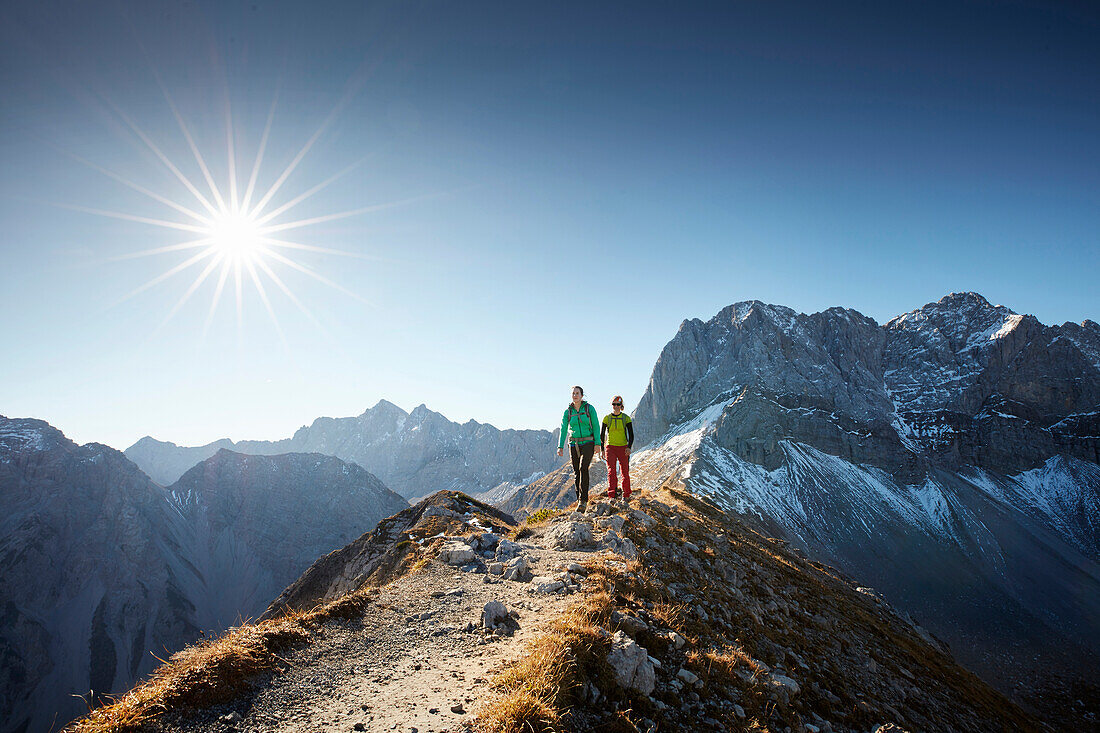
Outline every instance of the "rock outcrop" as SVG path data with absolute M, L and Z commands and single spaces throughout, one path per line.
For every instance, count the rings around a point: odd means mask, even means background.
M 866 589 L 760 535 L 718 507 L 685 493 L 646 486 L 636 508 L 596 501 L 590 514 L 563 513 L 520 528 L 468 497 L 454 493 L 436 494 L 392 521 L 389 528 L 356 541 L 352 552 L 334 553 L 310 571 L 319 590 L 372 547 L 374 558 L 391 557 L 387 571 L 375 561 L 363 582 L 304 616 L 296 614 L 231 631 L 233 640 L 255 639 L 286 625 L 310 630 L 268 666 L 241 680 L 212 648 L 204 663 L 203 681 L 212 689 L 229 688 L 212 703 L 194 698 L 166 705 L 161 692 L 196 669 L 168 664 L 161 672 L 165 684 L 134 693 L 131 707 L 150 728 L 168 733 L 233 728 L 237 730 L 407 730 L 412 729 L 717 731 L 754 730 L 859 733 L 876 730 L 1045 731 L 1047 727 L 956 664 L 939 641 Z M 457 570 L 438 555 L 440 548 L 460 537 L 485 560 L 496 556 L 487 534 L 520 547 L 540 571 L 531 582 L 503 580 L 474 561 Z M 637 562 L 607 550 L 555 550 L 548 539 L 559 526 L 588 525 L 598 546 L 614 531 L 640 549 Z M 112 714 L 108 707 L 76 730 L 97 733 Z
M 1051 327 L 970 293 L 959 292 L 880 325 L 855 311 L 837 308 L 809 315 L 751 300 L 726 307 L 708 322 L 686 320 L 658 358 L 648 387 L 634 414 L 637 443 L 645 446 L 709 408 L 722 418 L 716 436 L 723 446 L 748 461 L 772 470 L 783 462 L 781 440 L 801 442 L 853 462 L 876 466 L 912 479 L 925 475 L 932 465 L 971 466 L 1012 473 L 1037 468 L 1054 454 L 1100 462 L 1100 327 L 1094 321 Z

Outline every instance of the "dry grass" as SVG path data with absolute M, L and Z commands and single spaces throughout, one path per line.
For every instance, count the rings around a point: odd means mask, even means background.
M 768 670 L 744 651 L 739 645 L 732 645 L 719 650 L 692 651 L 687 654 L 687 662 L 689 667 L 694 670 L 704 679 L 730 683 L 736 680 L 735 674 L 739 667 L 748 672 L 754 677 L 767 674 Z
M 483 733 L 557 733 L 571 729 L 565 720 L 573 692 L 589 679 L 607 679 L 606 658 L 610 645 L 606 628 L 612 608 L 612 598 L 607 592 L 601 591 L 592 594 L 573 606 L 551 624 L 550 630 L 530 643 L 519 661 L 496 678 L 492 685 L 501 693 L 480 709 L 477 729 Z
M 256 676 L 285 664 L 282 654 L 309 643 L 319 625 L 327 620 L 360 618 L 365 611 L 375 589 L 363 589 L 306 612 L 294 612 L 279 618 L 232 628 L 217 638 L 194 644 L 175 654 L 146 680 L 109 704 L 94 710 L 66 728 L 73 733 L 120 733 L 137 731 L 167 710 L 173 708 L 203 708 L 232 701 L 245 692 Z

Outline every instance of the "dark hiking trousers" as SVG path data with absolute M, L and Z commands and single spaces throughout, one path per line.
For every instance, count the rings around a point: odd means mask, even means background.
M 571 460 L 574 473 L 575 488 L 578 499 L 581 503 L 586 503 L 588 499 L 590 481 L 589 470 L 594 454 L 595 445 L 594 440 L 580 445 L 570 444 L 570 451 Z

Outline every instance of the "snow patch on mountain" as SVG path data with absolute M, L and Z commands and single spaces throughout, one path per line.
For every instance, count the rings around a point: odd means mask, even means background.
M 1003 476 L 981 469 L 969 469 L 963 473 L 970 482 L 996 500 L 1046 523 L 1077 547 L 1093 555 L 1100 554 L 1100 466 L 1070 457 L 1053 456 L 1040 467 L 1009 476 Z

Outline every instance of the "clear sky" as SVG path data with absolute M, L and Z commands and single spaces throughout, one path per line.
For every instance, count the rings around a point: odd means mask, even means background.
M 614 392 L 636 406 L 659 352 L 685 318 L 708 318 L 728 303 L 755 298 L 809 312 L 840 304 L 883 321 L 957 290 L 971 290 L 1048 323 L 1100 318 L 1100 16 L 1093 3 L 983 2 L 905 3 L 739 3 L 311 2 L 34 2 L 4 2 L 0 21 L 0 414 L 44 418 L 79 442 L 98 441 L 123 449 L 145 434 L 187 445 L 220 438 L 283 438 L 318 416 L 354 416 L 384 397 L 408 410 L 421 402 L 455 420 L 475 419 L 502 427 L 553 428 L 575 382 L 603 409 Z M 277 94 L 253 205 L 320 128 L 321 133 L 265 205 L 270 212 L 358 163 L 268 225 L 370 209 L 280 232 L 284 240 L 358 256 L 269 246 L 326 283 L 274 257 L 260 256 L 310 316 L 259 269 L 278 329 L 246 271 L 238 323 L 233 273 L 206 327 L 221 270 L 216 268 L 173 313 L 213 255 L 127 299 L 123 297 L 203 250 L 180 249 L 142 257 L 125 256 L 209 236 L 87 211 L 195 224 L 180 208 L 203 206 L 137 131 L 213 204 L 211 191 L 169 104 L 171 98 L 224 198 L 229 199 L 227 107 L 231 112 L 240 201 Z

